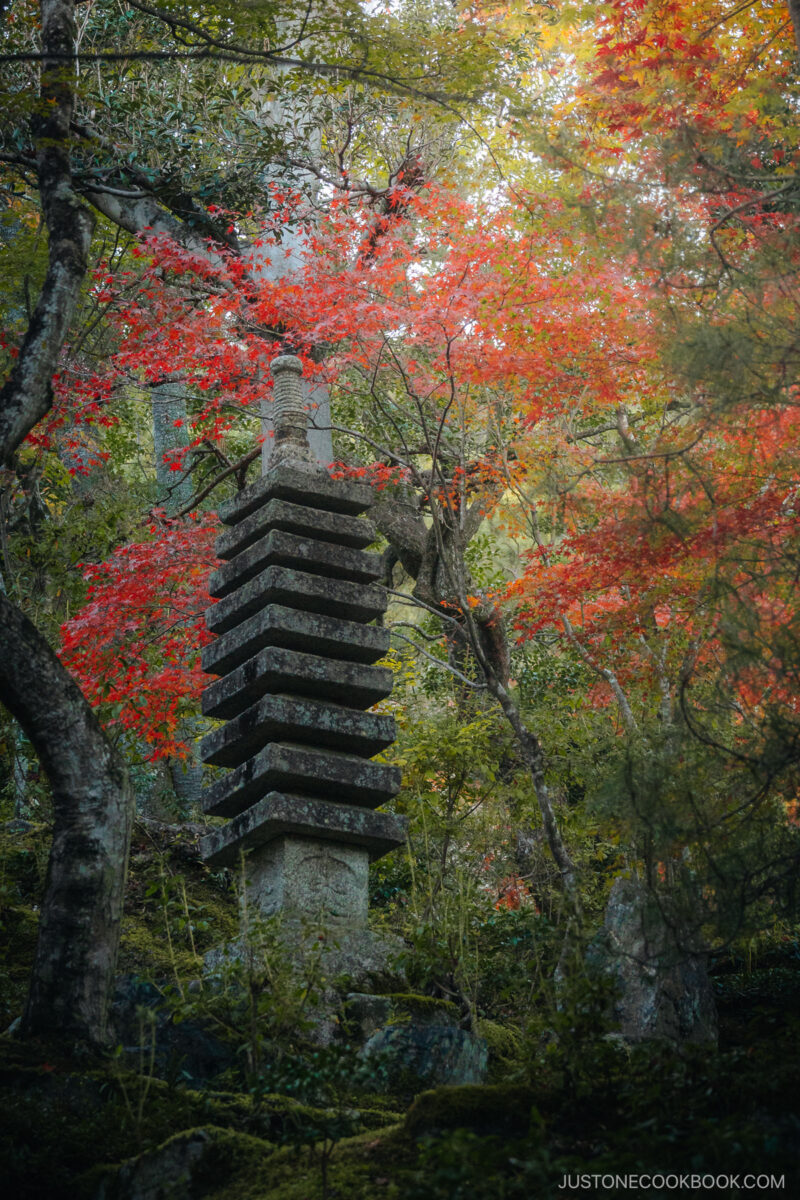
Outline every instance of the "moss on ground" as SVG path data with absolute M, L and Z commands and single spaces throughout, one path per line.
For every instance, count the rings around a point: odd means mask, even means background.
M 415 1098 L 405 1118 L 405 1129 L 413 1137 L 417 1138 L 444 1131 L 462 1128 L 485 1134 L 508 1134 L 522 1137 L 529 1131 L 532 1107 L 536 1100 L 536 1093 L 529 1087 L 521 1085 L 462 1085 L 455 1087 L 444 1087 L 425 1091 Z
M 16 833 L 7 828 L 0 830 L 0 1029 L 6 1028 L 21 1012 L 24 1004 L 35 949 L 38 920 L 38 907 L 43 889 L 50 843 L 50 829 L 43 825 L 37 825 L 27 829 L 21 828 Z
M 732 971 L 718 981 L 723 1051 L 648 1046 L 630 1049 L 591 1033 L 572 1034 L 566 1019 L 558 1037 L 525 1044 L 515 1028 L 483 1020 L 478 1031 L 489 1041 L 494 1083 L 437 1089 L 417 1094 L 402 1122 L 396 1119 L 405 1107 L 399 1094 L 346 1096 L 336 1110 L 300 1103 L 290 1095 L 191 1089 L 122 1069 L 121 1059 L 69 1058 L 51 1048 L 0 1038 L 0 1177 L 16 1200 L 96 1200 L 101 1177 L 122 1185 L 121 1166 L 205 1132 L 204 1171 L 176 1200 L 313 1200 L 321 1196 L 322 1130 L 337 1138 L 328 1166 L 330 1200 L 523 1200 L 566 1195 L 559 1187 L 564 1172 L 631 1173 L 665 1169 L 707 1172 L 765 1171 L 785 1176 L 784 1194 L 800 1193 L 797 1164 L 800 1141 L 800 1024 L 795 1013 L 800 977 L 791 948 L 756 971 Z M 162 981 L 199 975 L 199 955 L 236 934 L 238 907 L 224 877 L 211 874 L 197 856 L 197 833 L 151 823 L 136 825 L 120 971 Z M 11 1020 L 21 1009 L 32 955 L 49 842 L 47 828 L 0 832 L 0 1019 Z M 450 1002 L 404 992 L 388 996 L 395 1019 L 427 1023 L 456 1023 L 459 1011 Z M 526 1083 L 502 1084 L 502 1073 L 511 1068 Z

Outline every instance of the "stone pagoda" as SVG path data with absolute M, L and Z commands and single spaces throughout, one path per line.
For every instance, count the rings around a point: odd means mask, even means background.
M 362 515 L 372 504 L 371 488 L 361 483 L 333 480 L 309 451 L 299 358 L 285 354 L 274 360 L 274 446 L 264 476 L 219 510 L 226 529 L 217 540 L 216 553 L 225 562 L 211 578 L 210 593 L 219 601 L 207 610 L 206 622 L 217 638 L 203 653 L 203 670 L 218 677 L 203 693 L 203 714 L 227 721 L 203 739 L 200 752 L 205 762 L 230 769 L 204 792 L 205 813 L 231 819 L 202 839 L 201 852 L 210 866 L 237 866 L 244 850 L 250 899 L 264 915 L 280 914 L 353 935 L 367 930 L 367 864 L 405 841 L 404 819 L 373 810 L 399 791 L 400 770 L 370 759 L 394 740 L 394 718 L 365 710 L 391 693 L 391 671 L 374 664 L 389 650 L 388 630 L 371 623 L 387 609 L 379 555 L 364 550 L 375 538 L 375 527 Z

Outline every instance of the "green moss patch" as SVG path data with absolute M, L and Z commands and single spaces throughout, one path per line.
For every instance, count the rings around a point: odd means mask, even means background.
M 390 993 L 385 997 L 390 1003 L 394 1020 L 407 1020 L 420 1025 L 457 1025 L 460 1014 L 458 1007 L 452 1001 L 415 993 Z
M 414 1101 L 405 1118 L 405 1130 L 413 1137 L 417 1138 L 448 1130 L 469 1129 L 481 1134 L 503 1134 L 522 1137 L 528 1132 L 531 1120 L 531 1111 L 535 1098 L 532 1089 L 519 1085 L 463 1085 L 456 1087 L 444 1087 L 423 1092 Z

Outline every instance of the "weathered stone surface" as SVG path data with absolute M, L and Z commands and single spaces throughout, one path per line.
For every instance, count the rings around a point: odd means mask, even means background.
M 345 999 L 345 1014 L 347 1023 L 355 1028 L 361 1041 L 365 1041 L 374 1033 L 388 1022 L 391 1009 L 391 1003 L 388 997 L 369 993 L 354 993 L 348 993 Z
M 382 587 L 329 579 L 286 567 L 270 566 L 227 597 L 206 610 L 206 626 L 213 633 L 223 633 L 235 627 L 264 606 L 275 603 L 306 611 L 317 612 L 350 620 L 367 622 L 382 614 L 387 608 L 387 594 Z
M 310 471 L 282 465 L 274 468 L 219 509 L 220 520 L 228 526 L 240 523 L 256 510 L 273 498 L 285 500 L 302 505 L 350 515 L 358 515 L 371 507 L 374 497 L 373 489 L 368 485 L 352 481 L 334 480 L 323 470 Z
M 402 939 L 393 934 L 350 925 L 327 930 L 311 921 L 282 913 L 281 936 L 287 956 L 302 973 L 308 960 L 319 964 L 319 968 L 329 981 L 345 981 L 344 991 L 337 995 L 333 988 L 326 990 L 322 1013 L 318 1009 L 314 1017 L 324 1025 L 324 1011 L 327 1006 L 331 1015 L 340 1007 L 341 996 L 353 991 L 398 991 L 408 986 L 399 960 L 407 949 Z M 226 945 L 207 952 L 204 958 L 204 975 L 214 976 L 232 961 L 243 958 L 251 960 L 253 948 L 238 937 Z M 321 1036 L 315 1038 L 321 1045 L 331 1040 L 321 1028 Z M 332 1033 L 336 1027 L 334 1022 L 329 1022 L 328 1033 Z
M 453 1085 L 476 1084 L 485 1082 L 488 1064 L 488 1047 L 485 1040 L 469 1032 L 451 1027 L 426 1025 L 420 1026 L 413 1024 L 387 1026 L 373 1034 L 363 1047 L 362 1054 L 367 1058 L 378 1055 L 388 1062 L 390 1074 L 402 1077 L 410 1072 L 430 1085 Z
M 202 802 L 205 813 L 219 816 L 235 816 L 272 791 L 288 791 L 368 807 L 375 807 L 393 797 L 400 788 L 401 773 L 398 768 L 340 753 L 283 743 L 272 743 L 204 791 Z
M 280 912 L 288 917 L 303 918 L 323 928 L 340 929 L 344 927 L 363 928 L 367 925 L 369 853 L 364 847 L 331 842 L 327 840 L 284 835 L 271 841 L 247 866 L 247 895 L 263 915 L 270 916 Z
M 369 520 L 277 500 L 272 500 L 262 509 L 257 510 L 239 524 L 221 533 L 217 539 L 215 549 L 218 557 L 227 561 L 238 555 L 273 529 L 355 549 L 363 549 L 376 539 L 375 526 Z
M 692 938 L 675 922 L 668 924 L 643 882 L 633 878 L 618 878 L 613 885 L 607 905 L 603 929 L 589 950 L 588 965 L 609 974 L 618 988 L 612 1014 L 624 1039 L 631 1042 L 660 1039 L 676 1043 L 717 1043 L 717 1013 L 712 988 L 706 965 L 706 955 L 691 946 Z
M 281 605 L 268 605 L 241 624 L 218 638 L 201 652 L 203 670 L 211 674 L 224 674 L 243 663 L 267 646 L 276 646 L 371 665 L 385 655 L 390 645 L 390 631 L 382 627 L 341 620 L 333 617 L 291 609 Z
M 224 826 L 209 833 L 203 840 L 201 848 L 204 859 L 214 867 L 236 865 L 240 852 L 255 849 L 285 834 L 344 842 L 365 848 L 372 860 L 405 843 L 406 823 L 404 818 L 351 805 L 315 799 L 309 797 L 272 792 Z
M 203 693 L 202 708 L 206 716 L 230 718 L 236 716 L 266 694 L 289 693 L 346 703 L 355 707 L 366 708 L 389 695 L 392 685 L 392 672 L 386 668 L 336 660 L 280 647 L 268 646 L 228 675 L 209 685 Z
M 201 743 L 200 755 L 203 760 L 214 765 L 236 767 L 270 741 L 285 741 L 307 743 L 369 758 L 391 744 L 395 736 L 395 722 L 391 716 L 364 712 L 334 704 L 282 695 L 268 695 L 224 726 L 208 734 Z
M 271 565 L 277 565 L 294 568 L 334 579 L 348 580 L 359 583 L 371 583 L 380 578 L 383 564 L 379 555 L 345 547 L 278 530 L 274 529 L 212 574 L 209 583 L 209 595 L 222 599 Z
M 220 1193 L 222 1186 L 232 1195 L 245 1195 L 274 1148 L 270 1142 L 232 1129 L 208 1124 L 176 1134 L 157 1148 L 150 1149 L 116 1167 L 107 1167 L 91 1200 L 201 1200 Z M 89 1194 L 81 1187 L 81 1195 Z
M 195 1186 L 202 1171 L 202 1161 L 207 1154 L 215 1131 L 210 1133 L 203 1129 L 195 1129 L 175 1136 L 162 1145 L 122 1164 L 112 1175 L 111 1169 L 95 1193 L 94 1200 L 173 1200 L 176 1196 L 186 1200 L 194 1200 L 204 1194 Z

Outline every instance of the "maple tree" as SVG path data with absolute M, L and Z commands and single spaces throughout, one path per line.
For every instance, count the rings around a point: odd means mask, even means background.
M 412 136 L 380 187 L 357 179 L 348 149 L 353 123 L 313 166 L 325 196 L 314 203 L 263 173 L 252 122 L 242 137 L 258 188 L 240 179 L 215 189 L 223 153 L 201 154 L 188 103 L 179 109 L 175 164 L 162 157 L 147 114 L 130 109 L 127 129 L 107 96 L 92 123 L 73 130 L 74 236 L 82 246 L 92 219 L 85 201 L 134 237 L 71 280 L 73 316 L 82 304 L 86 322 L 68 338 L 66 305 L 44 366 L 22 453 L 38 464 L 59 455 L 78 479 L 109 464 L 126 405 L 175 380 L 189 399 L 185 443 L 168 454 L 172 473 L 195 491 L 172 522 L 155 513 L 105 561 L 83 565 L 87 602 L 63 624 L 61 654 L 117 744 L 154 760 L 187 754 L 180 723 L 199 703 L 205 579 L 213 564 L 213 506 L 222 488 L 241 483 L 257 453 L 259 406 L 269 387 L 269 361 L 283 348 L 300 354 L 307 377 L 331 388 L 339 472 L 363 474 L 377 486 L 376 518 L 390 551 L 413 581 L 413 603 L 443 623 L 445 647 L 428 642 L 428 655 L 454 669 L 465 689 L 487 687 L 509 721 L 528 765 L 564 881 L 575 873 L 555 817 L 545 745 L 514 680 L 521 653 L 532 644 L 581 665 L 586 704 L 606 723 L 607 747 L 683 740 L 688 728 L 739 756 L 780 759 L 766 785 L 794 811 L 791 745 L 796 689 L 791 647 L 798 616 L 793 578 L 797 363 L 796 67 L 788 16 L 773 5 L 617 1 L 566 7 L 541 40 L 555 91 L 543 138 L 502 156 L 514 71 L 529 96 L 532 51 L 522 48 L 519 5 L 470 6 L 454 24 L 443 7 L 427 55 L 441 85 L 496 101 L 501 116 L 479 111 L 472 128 L 485 159 L 518 173 L 508 186 L 468 189 L 435 179 Z M 365 18 L 356 5 L 334 29 L 314 11 L 317 60 L 293 64 L 285 89 L 313 125 L 315 98 L 297 82 L 303 71 L 323 73 L 334 45 L 343 74 L 374 69 L 350 64 L 346 21 Z M 402 125 L 412 30 L 388 15 L 376 19 L 374 50 L 395 68 L 395 123 Z M 179 6 L 132 5 L 138 32 L 165 20 L 181 45 L 209 54 L 214 30 Z M 479 528 L 515 540 L 520 560 L 478 581 L 467 552 Z M 241 74 L 226 67 L 225 90 L 203 114 L 222 147 Z M 448 49 L 481 43 L 495 93 Z M 255 70 L 249 100 L 263 87 L 256 41 L 229 51 Z M 176 68 L 165 87 L 164 104 L 203 82 Z M 101 52 L 115 24 L 88 23 L 87 56 Z M 11 331 L 2 344 L 16 380 L 27 345 Z M 252 36 L 254 17 L 239 13 L 224 36 Z M 184 191 L 185 169 L 202 157 L 196 196 Z M 271 279 L 265 264 L 291 258 L 291 275 Z M 87 350 L 86 328 L 103 330 L 99 353 Z M 16 171 L 31 172 L 31 159 L 14 149 Z M 147 166 L 118 149 L 138 144 Z M 552 698 L 552 708 L 573 703 L 570 690 Z M 405 632 L 419 652 L 426 648 L 413 627 Z M 508 897 L 524 895 L 511 871 Z M 663 852 L 678 853 L 684 829 Z M 310 161 L 294 144 L 281 153 Z M 120 98 L 131 87 L 120 69 Z
M 149 527 L 152 541 L 121 546 L 108 561 L 83 568 L 88 587 L 85 607 L 63 627 L 61 654 L 90 702 L 106 714 L 105 728 L 123 734 L 130 730 L 148 746 L 150 758 L 183 758 L 189 751 L 178 732 L 185 710 L 195 711 L 205 679 L 199 665 L 199 650 L 212 639 L 205 628 L 204 613 L 211 601 L 207 591 L 208 576 L 216 561 L 213 551 L 215 524 L 212 514 L 184 523 L 165 521 Z
M 207 60 L 247 66 L 247 98 L 253 101 L 260 167 L 271 161 L 275 140 L 264 137 L 264 86 L 274 86 L 274 72 L 294 72 L 285 89 L 300 97 L 304 78 L 327 79 L 332 93 L 340 79 L 374 85 L 430 103 L 442 103 L 442 96 L 414 87 L 419 39 L 402 16 L 368 12 L 360 5 L 309 5 L 295 30 L 293 6 L 210 6 L 198 19 L 178 5 L 87 6 L 79 15 L 73 0 L 43 0 L 39 6 L 23 2 L 0 12 L 0 56 L 4 64 L 4 118 L 0 130 L 4 193 L 10 197 L 11 226 L 24 225 L 39 202 L 48 239 L 46 264 L 37 256 L 41 285 L 35 305 L 27 298 L 28 274 L 12 302 L 13 324 L 1 347 L 7 376 L 0 391 L 0 451 L 3 463 L 21 481 L 29 470 L 18 455 L 25 439 L 52 410 L 62 348 L 80 309 L 98 213 L 136 237 L 146 228 L 167 232 L 187 247 L 231 246 L 224 224 L 207 209 L 209 171 L 194 198 L 182 185 L 179 162 L 187 156 L 196 176 L 198 141 L 191 135 L 185 99 L 195 80 L 199 86 L 192 101 L 228 140 L 225 123 L 231 110 L 242 114 L 241 98 L 228 73 L 222 97 L 196 67 Z M 104 1040 L 117 945 L 133 796 L 123 765 L 105 739 L 82 696 L 52 654 L 46 639 L 23 619 L 3 589 L 3 700 L 21 722 L 52 779 L 56 827 L 29 1003 L 23 1026 L 27 1034 L 44 1027 L 93 1041 Z M 439 16 L 426 68 L 434 83 L 447 89 L 459 75 L 458 41 L 471 40 L 471 22 L 454 21 L 446 5 Z M 72 740 L 62 740 L 34 704 L 37 686 L 50 692 L 45 710 L 73 732 Z M 175 64 L 152 88 L 145 69 L 130 73 L 130 63 Z M 105 419 L 103 397 L 86 396 L 86 413 L 96 425 Z M 68 422 L 61 425 L 79 453 L 75 471 L 88 465 L 83 437 L 70 434 Z M 173 105 L 166 119 L 148 120 L 160 100 Z M 487 82 L 478 71 L 467 91 L 472 99 Z M 172 133 L 173 158 L 162 152 L 165 125 Z M 38 447 L 60 449 L 49 429 Z M 478 56 L 484 66 L 499 57 L 492 51 Z M 210 169 L 211 180 L 219 181 L 219 159 Z M 285 53 L 302 45 L 302 57 L 287 58 Z M 64 986 L 53 990 L 60 962 Z M 62 394 L 80 374 L 62 380 Z
M 113 283 L 100 267 L 111 319 L 120 325 L 119 348 L 108 360 L 98 386 L 106 395 L 136 372 L 145 383 L 159 380 L 165 360 L 188 381 L 200 399 L 186 451 L 210 439 L 220 439 L 263 390 L 267 364 L 277 349 L 273 330 L 303 356 L 308 374 L 327 380 L 340 411 L 359 405 L 358 428 L 341 430 L 355 455 L 364 459 L 363 442 L 385 458 L 361 468 L 380 486 L 415 489 L 433 517 L 432 579 L 417 567 L 415 597 L 453 623 L 456 635 L 484 660 L 483 667 L 519 738 L 533 756 L 537 792 L 554 849 L 567 876 L 571 871 L 550 804 L 536 743 L 526 731 L 506 686 L 499 612 L 490 600 L 472 598 L 462 569 L 467 509 L 473 533 L 493 506 L 503 475 L 497 464 L 524 456 L 518 445 L 546 414 L 601 412 L 620 404 L 632 387 L 647 388 L 644 367 L 651 355 L 643 284 L 601 258 L 589 244 L 578 248 L 568 216 L 550 204 L 548 224 L 538 219 L 545 198 L 530 197 L 526 213 L 501 208 L 491 219 L 463 200 L 432 186 L 419 191 L 400 182 L 391 195 L 387 213 L 377 215 L 370 204 L 334 203 L 327 219 L 310 233 L 304 263 L 288 283 L 258 278 L 258 254 L 279 248 L 280 227 L 258 231 L 251 260 L 220 254 L 213 263 L 159 237 L 151 240 L 142 258 L 136 299 L 130 275 L 115 282 L 124 303 L 115 302 Z M 127 664 L 139 634 L 109 636 L 101 627 L 111 611 L 102 598 L 67 626 L 67 659 L 74 662 L 82 644 L 117 647 L 119 665 L 106 668 L 130 688 L 142 680 Z M 190 663 L 183 675 L 171 669 L 168 676 L 180 694 L 200 685 Z M 274 191 L 273 206 L 284 219 L 300 220 L 296 201 Z M 196 639 L 186 639 L 187 655 L 196 654 Z M 139 608 L 138 620 L 144 630 L 148 610 Z M 327 351 L 321 359 L 312 349 L 322 344 Z

